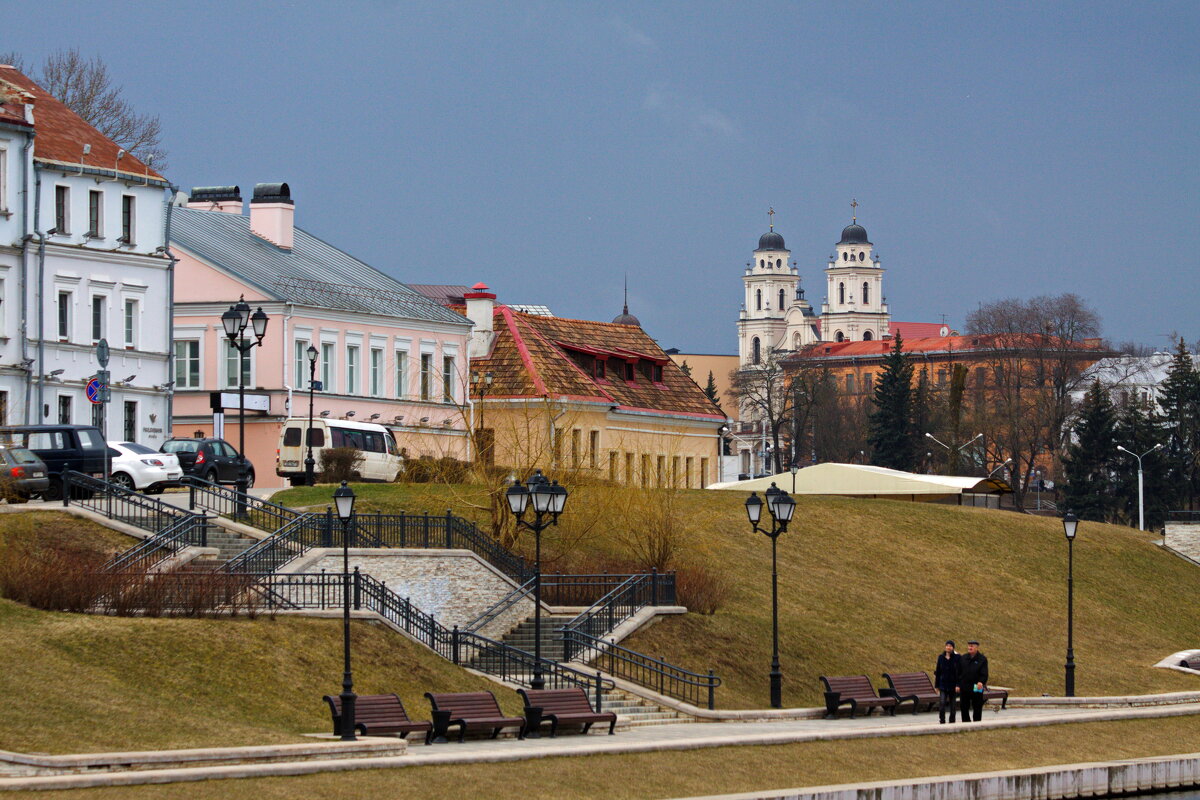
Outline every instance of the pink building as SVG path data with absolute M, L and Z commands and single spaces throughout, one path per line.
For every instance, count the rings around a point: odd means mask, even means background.
M 169 243 L 177 259 L 173 343 L 174 436 L 213 435 L 218 407 L 224 407 L 224 437 L 237 447 L 238 352 L 224 336 L 220 315 L 242 296 L 255 310 L 260 306 L 270 319 L 263 343 L 246 356 L 246 455 L 254 464 L 257 486 L 283 485 L 275 473 L 279 433 L 285 418 L 308 416 L 309 364 L 306 353 L 311 343 L 318 351 L 315 376 L 322 388 L 314 393 L 315 415 L 388 425 L 406 457 L 467 457 L 469 398 L 465 381 L 471 325 L 464 317 L 294 225 L 294 204 L 287 184 L 257 184 L 246 216 L 238 186 L 195 188 L 185 208 L 174 210 Z

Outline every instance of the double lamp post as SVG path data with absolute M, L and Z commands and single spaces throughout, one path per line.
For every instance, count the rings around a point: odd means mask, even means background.
M 771 517 L 770 528 L 760 527 L 764 502 L 754 492 L 745 502 L 745 507 L 752 529 L 769 537 L 771 541 L 772 555 L 772 617 L 773 651 L 769 677 L 770 687 L 770 704 L 772 708 L 782 708 L 782 676 L 779 653 L 778 594 L 777 565 L 777 540 L 780 534 L 785 533 L 795 511 L 795 501 L 785 492 L 773 483 L 764 493 L 766 500 L 765 504 Z
M 247 493 L 249 486 L 248 473 L 245 456 L 245 355 L 253 348 L 261 345 L 267 329 L 268 317 L 261 307 L 252 313 L 243 296 L 237 304 L 231 306 L 221 317 L 223 328 L 231 346 L 238 350 L 239 441 L 237 491 L 243 496 Z M 248 326 L 252 329 L 254 339 L 247 338 L 246 333 Z M 239 512 L 244 512 L 244 505 L 239 508 Z

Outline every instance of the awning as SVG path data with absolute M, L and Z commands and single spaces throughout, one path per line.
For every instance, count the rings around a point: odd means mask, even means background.
M 824 463 L 799 470 L 794 477 L 791 472 L 750 480 L 712 484 L 707 488 L 716 490 L 765 491 L 773 483 L 785 491 L 801 495 L 826 495 L 872 497 L 894 496 L 919 498 L 925 500 L 965 494 L 994 494 L 1011 493 L 1011 487 L 1002 479 L 961 476 L 944 476 L 912 473 L 875 466 L 837 463 Z

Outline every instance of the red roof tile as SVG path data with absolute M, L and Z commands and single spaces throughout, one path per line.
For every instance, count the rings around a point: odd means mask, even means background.
M 953 331 L 949 326 L 944 326 L 940 323 L 890 321 L 887 331 L 894 337 L 898 332 L 905 340 L 929 337 L 942 337 L 941 329 L 945 327 L 949 330 L 951 335 L 956 335 L 958 331 Z
M 81 159 L 84 166 L 113 171 L 115 166 L 119 172 L 135 177 L 164 180 L 162 176 L 133 155 L 126 153 L 118 165 L 117 154 L 121 148 L 14 67 L 0 64 L 0 80 L 16 86 L 31 96 L 34 107 L 33 115 L 35 132 L 34 157 L 39 161 L 65 165 L 80 165 Z M 91 144 L 91 153 L 83 155 L 84 144 Z
M 1034 346 L 1042 346 L 1051 338 L 1041 334 L 1004 335 L 998 334 L 983 334 L 940 337 L 903 338 L 902 349 L 907 353 L 944 353 L 989 351 Z M 881 340 L 844 342 L 839 343 L 825 342 L 813 344 L 798 353 L 788 357 L 789 360 L 814 359 L 830 359 L 884 355 L 892 349 L 895 340 Z M 1099 342 L 1079 342 L 1070 344 L 1070 349 L 1085 350 L 1102 350 Z

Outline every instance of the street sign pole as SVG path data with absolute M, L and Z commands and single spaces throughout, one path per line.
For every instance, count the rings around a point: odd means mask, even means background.
M 110 360 L 110 348 L 106 338 L 101 338 L 96 347 L 96 357 L 100 367 L 96 376 L 99 383 L 100 395 L 100 429 L 106 443 L 105 452 L 105 482 L 111 479 L 111 458 L 108 452 L 107 441 L 107 409 L 111 396 L 110 384 L 111 380 L 110 373 L 107 368 Z

